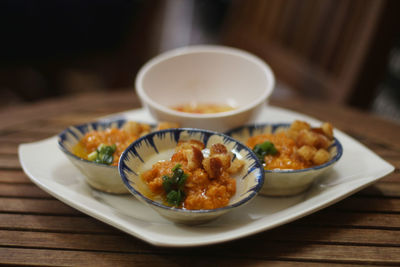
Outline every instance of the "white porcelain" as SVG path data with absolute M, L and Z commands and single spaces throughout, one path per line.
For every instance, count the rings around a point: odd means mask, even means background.
M 154 209 L 161 215 L 171 221 L 184 224 L 199 224 L 208 222 L 236 208 L 249 203 L 255 197 L 262 186 L 264 181 L 264 172 L 262 164 L 259 162 L 256 156 L 249 148 L 233 139 L 223 134 L 215 132 L 190 128 L 179 128 L 156 131 L 142 137 L 130 145 L 121 155 L 118 168 L 123 181 L 127 187 L 134 196 L 145 204 Z M 143 192 L 147 186 L 141 177 L 142 173 L 150 169 L 152 165 L 161 160 L 169 160 L 173 154 L 178 142 L 182 140 L 190 140 L 192 139 L 200 141 L 205 144 L 205 149 L 209 149 L 213 144 L 220 143 L 224 144 L 228 150 L 232 152 L 236 158 L 242 160 L 245 164 L 241 171 L 232 176 L 236 181 L 236 192 L 230 200 L 229 205 L 221 208 L 206 210 L 192 210 L 182 209 L 164 205 L 145 196 Z
M 259 195 L 248 205 L 239 207 L 209 223 L 198 226 L 186 226 L 173 223 L 167 220 L 131 195 L 116 195 L 103 193 L 93 189 L 87 185 L 84 175 L 69 161 L 58 147 L 56 136 L 36 142 L 20 145 L 18 154 L 22 168 L 32 182 L 56 198 L 78 210 L 131 235 L 156 246 L 171 247 L 190 247 L 214 244 L 233 240 L 268 230 L 303 217 L 333 204 L 377 181 L 394 170 L 394 167 L 357 141 L 339 130 L 335 130 L 334 134 L 340 141 L 345 149 L 341 159 L 334 168 L 328 171 L 305 193 L 291 197 L 267 197 Z M 256 121 L 258 123 L 275 123 L 285 121 L 290 122 L 297 119 L 307 121 L 318 126 L 321 122 L 310 117 L 283 109 L 269 106 L 262 111 Z M 153 122 L 153 119 L 145 109 L 124 112 L 120 116 L 130 120 L 148 122 Z
M 331 157 L 329 161 L 323 164 L 316 166 L 299 170 L 265 170 L 265 181 L 260 193 L 269 196 L 289 196 L 301 193 L 308 189 L 323 173 L 331 169 L 341 157 L 343 153 L 343 148 L 338 139 L 334 138 L 333 144 L 328 149 L 329 154 L 330 152 Z M 291 123 L 275 123 L 271 124 L 267 123 L 265 124 L 258 124 L 242 126 L 227 132 L 226 134 L 243 143 L 246 143 L 249 138 L 256 135 L 267 133 L 273 133 L 279 130 L 289 129 Z
M 61 150 L 74 165 L 78 169 L 85 175 L 86 181 L 89 185 L 96 189 L 109 193 L 122 194 L 127 194 L 129 192 L 120 178 L 117 166 L 113 166 L 97 163 L 83 159 L 73 154 L 72 151 L 73 147 L 82 139 L 87 132 L 95 130 L 104 130 L 108 128 L 121 128 L 127 120 L 121 119 L 114 119 L 112 120 L 104 120 L 82 124 L 81 125 L 71 126 L 58 135 L 58 145 Z
M 136 91 L 143 104 L 157 120 L 177 122 L 183 127 L 191 127 L 219 131 L 225 131 L 252 121 L 259 113 L 275 86 L 275 78 L 269 66 L 259 58 L 247 52 L 234 48 L 219 46 L 203 45 L 205 46 L 193 46 L 185 47 L 166 52 L 152 59 L 143 66 L 136 77 Z M 236 107 L 236 109 L 226 112 L 211 114 L 194 114 L 175 111 L 169 107 L 173 106 L 191 103 L 215 103 L 224 104 Z

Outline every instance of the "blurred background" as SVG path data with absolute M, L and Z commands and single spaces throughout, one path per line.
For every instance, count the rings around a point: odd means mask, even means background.
M 272 98 L 281 99 L 300 96 L 370 111 L 400 123 L 400 18 L 400 1 L 394 0 L 193 0 L 102 0 L 95 1 L 57 0 L 31 1 L 27 0 L 2 0 L 0 4 L 0 109 L 20 103 L 39 101 L 48 98 L 93 91 L 133 90 L 134 78 L 140 67 L 152 57 L 164 51 L 178 47 L 196 44 L 221 44 L 245 49 L 264 59 L 274 70 L 278 83 Z

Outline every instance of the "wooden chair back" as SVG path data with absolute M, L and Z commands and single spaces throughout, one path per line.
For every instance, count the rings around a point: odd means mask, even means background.
M 392 16 L 389 22 L 385 16 L 389 13 L 395 18 L 394 10 L 390 10 L 391 5 L 397 5 L 391 1 L 381 0 L 241 0 L 233 2 L 225 26 L 223 43 L 251 51 L 264 59 L 270 64 L 278 79 L 307 96 L 314 97 L 336 103 L 351 103 L 360 83 L 360 77 L 367 72 L 375 72 L 364 67 L 369 61 L 368 57 L 372 55 L 378 58 L 377 52 L 370 51 L 380 42 L 393 40 L 383 40 L 380 27 L 392 22 Z M 384 53 L 388 53 L 391 44 L 386 44 L 385 51 L 380 51 L 380 57 Z M 389 32 L 384 33 L 392 37 L 393 29 Z M 382 65 L 387 62 L 380 60 Z M 364 83 L 363 91 L 367 90 Z M 383 66 L 374 66 L 379 69 Z

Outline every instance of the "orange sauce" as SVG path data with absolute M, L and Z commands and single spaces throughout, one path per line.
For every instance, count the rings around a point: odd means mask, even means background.
M 190 157 L 186 157 L 188 150 L 179 150 L 172 156 L 171 160 L 164 161 L 160 161 L 154 164 L 151 169 L 141 174 L 141 177 L 148 186 L 151 192 L 147 196 L 154 200 L 157 199 L 163 199 L 163 203 L 167 205 L 165 198 L 166 193 L 163 187 L 163 182 L 162 177 L 165 175 L 170 175 L 174 166 L 179 163 L 182 169 L 188 176 L 184 188 L 184 192 L 186 197 L 180 208 L 192 210 L 207 209 L 213 209 L 227 206 L 231 197 L 236 193 L 236 181 L 229 175 L 227 171 L 223 171 L 218 177 L 211 177 L 201 163 L 203 158 L 201 155 L 198 160 L 200 163 L 198 167 L 190 167 Z
M 123 130 L 115 128 L 110 128 L 103 131 L 94 131 L 88 132 L 72 150 L 75 155 L 79 157 L 87 160 L 89 154 L 95 151 L 100 144 L 104 144 L 108 146 L 115 144 L 116 146 L 116 150 L 113 156 L 114 156 L 112 166 L 117 166 L 119 158 L 124 150 L 134 141 L 140 137 L 127 132 Z
M 253 149 L 255 145 L 268 141 L 272 142 L 278 151 L 277 155 L 268 155 L 264 158 L 265 162 L 264 168 L 267 170 L 282 169 L 291 169 L 295 170 L 307 168 L 313 166 L 308 162 L 304 161 L 295 153 L 297 148 L 296 143 L 293 139 L 289 138 L 284 132 L 273 134 L 263 134 L 254 136 L 248 139 L 246 145 Z
M 189 113 L 204 114 L 208 114 L 224 112 L 233 110 L 235 109 L 231 106 L 227 105 L 213 104 L 200 103 L 198 104 L 185 104 L 174 106 L 171 108 L 177 111 Z

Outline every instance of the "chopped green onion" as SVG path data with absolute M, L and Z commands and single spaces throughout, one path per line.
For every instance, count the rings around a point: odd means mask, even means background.
M 166 192 L 166 199 L 169 204 L 177 207 L 180 206 L 183 201 L 184 201 L 185 195 L 184 190 L 183 192 L 185 182 L 188 177 L 188 174 L 184 173 L 184 172 L 181 168 L 182 164 L 176 164 L 172 169 L 172 175 L 165 175 L 162 177 L 163 183 L 163 187 Z
M 253 151 L 261 162 L 264 163 L 264 159 L 266 155 L 274 155 L 278 153 L 278 151 L 275 147 L 273 143 L 269 141 L 266 141 L 266 142 L 259 144 L 255 145 L 255 146 L 253 149 Z
M 173 173 L 174 172 L 178 169 L 181 168 L 182 165 L 179 163 L 175 165 L 172 169 Z
M 98 155 L 97 151 L 94 151 L 88 155 L 88 160 L 91 161 L 95 161 Z
M 97 163 L 111 165 L 113 162 L 113 155 L 116 150 L 116 145 L 114 144 L 110 146 L 108 146 L 104 144 L 100 144 L 96 150 L 88 155 L 88 160 L 93 161 Z

